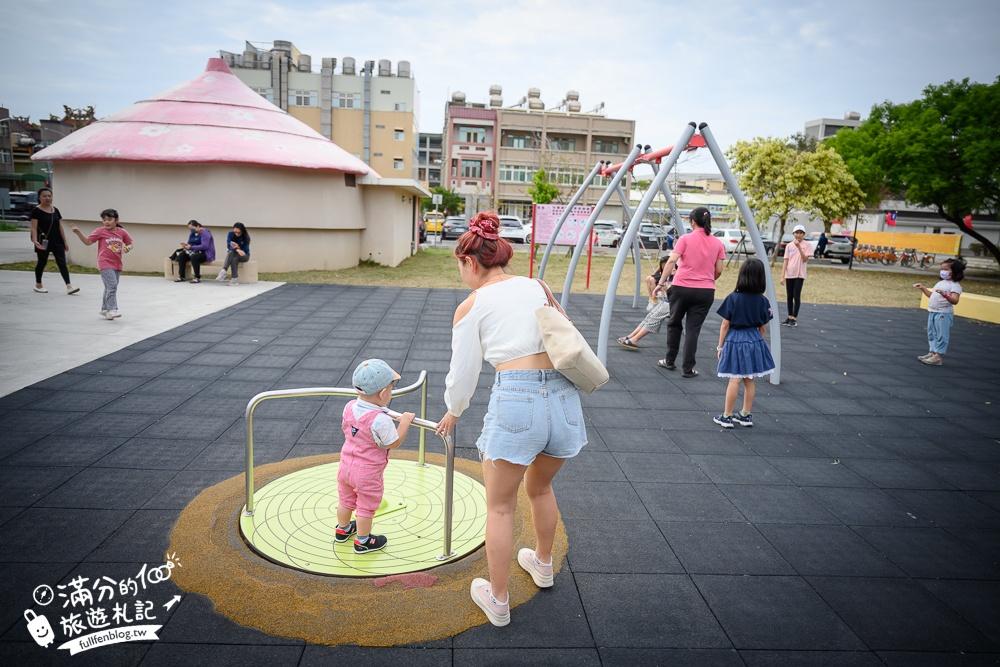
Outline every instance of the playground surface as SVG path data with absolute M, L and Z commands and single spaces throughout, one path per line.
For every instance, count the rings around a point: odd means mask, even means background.
M 450 321 L 463 291 L 288 284 L 193 318 L 161 322 L 161 328 L 66 368 L 37 356 L 46 377 L 0 397 L 0 664 L 198 665 L 317 665 L 374 660 L 385 664 L 432 665 L 952 665 L 997 664 L 1000 656 L 1000 326 L 956 319 L 944 367 L 926 367 L 915 358 L 926 351 L 924 311 L 804 304 L 796 330 L 782 329 L 782 385 L 758 382 L 753 428 L 720 429 L 710 419 L 721 410 L 725 384 L 713 375 L 718 318 L 713 312 L 703 329 L 699 355 L 701 378 L 689 380 L 655 366 L 663 351 L 664 333 L 648 336 L 639 352 L 609 348 L 610 384 L 584 400 L 590 443 L 557 477 L 556 488 L 569 549 L 554 585 L 513 610 L 509 627 L 481 625 L 446 639 L 389 648 L 316 645 L 243 627 L 214 610 L 212 601 L 163 579 L 165 553 L 177 517 L 202 490 L 244 473 L 243 411 L 253 394 L 272 389 L 348 385 L 355 364 L 373 355 L 387 359 L 410 383 L 422 369 L 430 374 L 429 419 L 438 420 L 450 352 Z M 261 406 L 255 417 L 255 451 L 259 466 L 339 450 L 341 398 L 318 398 Z M 160 626 L 157 640 L 99 646 L 73 657 L 55 648 L 69 639 L 60 619 L 74 611 L 71 582 L 84 577 L 95 607 L 127 602 L 128 618 Z M 4 297 L 3 361 L 16 352 L 6 344 L 25 337 L 44 351 L 50 330 L 123 324 L 98 320 L 96 287 L 87 290 L 88 313 L 61 312 L 43 329 L 31 301 Z M 455 433 L 458 457 L 471 460 L 492 377 L 485 363 L 477 394 Z M 602 298 L 574 295 L 570 310 L 576 325 L 596 342 Z M 57 640 L 46 649 L 28 634 L 24 610 L 48 614 Z M 630 331 L 643 315 L 617 299 L 612 337 Z M 159 296 L 159 310 L 171 313 L 192 295 L 185 290 Z M 41 585 L 52 587 L 56 600 L 42 605 L 32 599 Z M 396 411 L 419 408 L 416 395 L 392 402 Z M 121 284 L 141 291 L 151 279 L 126 277 Z

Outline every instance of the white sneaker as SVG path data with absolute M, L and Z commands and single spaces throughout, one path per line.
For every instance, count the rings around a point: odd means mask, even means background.
M 517 560 L 519 564 L 532 578 L 535 584 L 541 588 L 545 588 L 553 586 L 554 580 L 552 563 L 546 564 L 541 563 L 536 557 L 534 550 L 523 548 L 519 551 Z
M 221 281 L 225 280 L 226 272 L 225 268 L 218 273 L 218 274 L 215 279 L 217 281 Z
M 106 316 L 106 315 L 108 311 L 103 309 L 99 311 L 99 315 L 103 317 Z
M 235 286 L 239 285 L 239 282 L 237 278 L 232 278 L 228 283 L 229 286 Z
M 121 314 L 116 310 L 111 310 L 106 313 L 105 317 L 109 320 L 113 320 L 113 319 L 121 317 Z
M 509 601 L 501 603 L 492 595 L 491 586 L 489 582 L 481 578 L 475 578 L 472 582 L 470 589 L 470 596 L 475 604 L 480 607 L 490 621 L 494 626 L 503 627 L 510 623 Z

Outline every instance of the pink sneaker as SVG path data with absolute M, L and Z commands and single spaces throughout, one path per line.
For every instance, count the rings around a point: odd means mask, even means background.
M 503 603 L 498 602 L 492 595 L 491 584 L 483 578 L 476 578 L 471 582 L 470 595 L 474 603 L 481 608 L 489 620 L 495 626 L 502 627 L 510 624 L 509 600 Z
M 553 567 L 551 563 L 547 564 L 543 564 L 537 559 L 533 550 L 526 548 L 522 548 L 518 553 L 518 563 L 524 570 L 530 574 L 534 582 L 538 587 L 543 588 L 552 587 L 554 582 Z

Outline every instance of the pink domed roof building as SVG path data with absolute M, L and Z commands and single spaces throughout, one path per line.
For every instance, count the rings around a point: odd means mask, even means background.
M 165 258 L 187 237 L 187 220 L 196 219 L 214 232 L 218 254 L 233 223 L 242 221 L 252 233 L 252 258 L 263 272 L 346 268 L 365 258 L 393 267 L 414 252 L 418 207 L 416 197 L 427 194 L 411 179 L 383 179 L 362 161 L 267 101 L 232 74 L 224 60 L 214 57 L 201 75 L 95 122 L 35 154 L 34 160 L 53 162 L 55 202 L 68 221 L 75 221 L 86 234 L 99 224 L 99 212 L 114 207 L 137 243 L 126 264 L 133 270 L 159 271 Z M 94 260 L 91 253 L 76 252 L 73 258 L 83 265 Z

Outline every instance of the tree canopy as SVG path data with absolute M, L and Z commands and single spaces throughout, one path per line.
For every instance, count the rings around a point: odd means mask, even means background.
M 995 245 L 964 222 L 966 216 L 977 214 L 997 215 L 1000 198 L 1000 80 L 999 76 L 992 84 L 971 83 L 968 79 L 925 87 L 923 98 L 902 104 L 886 102 L 874 106 L 870 115 L 855 132 L 845 129 L 826 142 L 842 156 L 872 205 L 888 193 L 896 194 L 910 203 L 936 209 L 939 215 L 985 245 L 1000 263 L 1000 252 Z
M 796 141 L 759 137 L 749 142 L 740 141 L 730 147 L 726 154 L 749 206 L 763 223 L 776 216 L 779 236 L 783 234 L 787 220 L 794 211 L 801 211 L 813 218 L 821 218 L 828 231 L 832 220 L 843 219 L 861 209 L 863 192 L 838 153 L 830 148 L 820 145 L 813 152 L 796 150 Z
M 547 174 L 544 169 L 538 169 L 535 173 L 532 180 L 532 185 L 528 186 L 527 191 L 528 195 L 532 197 L 532 202 L 538 204 L 548 204 L 558 197 L 560 193 L 558 186 L 549 182 Z
M 463 213 L 465 208 L 465 202 L 463 197 L 441 186 L 430 187 L 431 194 L 438 194 L 442 195 L 442 204 L 438 206 L 438 210 L 443 212 L 446 215 L 457 215 Z M 422 211 L 434 210 L 434 206 L 430 198 L 423 198 L 421 201 L 421 207 Z

